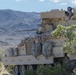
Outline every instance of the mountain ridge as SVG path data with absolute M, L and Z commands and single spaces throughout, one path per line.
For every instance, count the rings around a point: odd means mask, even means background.
M 2 45 L 2 41 L 5 42 L 9 43 L 10 44 L 9 40 L 5 40 L 8 39 L 14 39 L 10 42 L 15 41 L 21 39 L 27 36 L 27 33 L 29 35 L 33 33 L 31 32 L 23 32 L 25 31 L 21 32 L 15 32 L 20 30 L 24 30 L 29 29 L 27 30 L 32 29 L 34 29 L 38 27 L 38 23 L 42 22 L 41 21 L 40 17 L 40 13 L 34 12 L 25 12 L 19 11 L 8 9 L 6 9 L 2 10 L 4 9 L 0 10 L 0 34 L 1 38 L 0 36 L 1 45 Z M 21 36 L 20 37 L 22 38 L 17 39 L 17 37 Z M 16 36 L 16 40 L 15 38 Z M 11 36 L 13 37 L 10 37 Z

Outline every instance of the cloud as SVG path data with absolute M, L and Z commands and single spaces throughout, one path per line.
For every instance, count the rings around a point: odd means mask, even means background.
M 67 3 L 62 3 L 59 5 L 67 5 Z
M 40 2 L 43 2 L 45 0 L 40 0 Z
M 72 0 L 70 1 L 74 4 L 76 4 L 76 0 Z
M 56 2 L 60 2 L 62 0 L 51 0 L 49 1 Z
M 16 0 L 16 2 L 19 2 L 23 0 L 21 0 Z

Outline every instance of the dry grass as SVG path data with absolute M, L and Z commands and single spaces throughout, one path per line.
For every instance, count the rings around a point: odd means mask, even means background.
M 5 66 L 1 63 L 0 71 L 0 75 L 1 75 L 5 74 L 10 75 L 4 67 Z

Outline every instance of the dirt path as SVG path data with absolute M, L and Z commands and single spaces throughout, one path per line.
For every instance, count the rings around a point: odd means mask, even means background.
M 3 63 L 2 66 L 2 68 L 0 68 L 1 71 L 0 74 L 1 75 L 5 74 L 10 75 L 6 70 L 4 67 Z

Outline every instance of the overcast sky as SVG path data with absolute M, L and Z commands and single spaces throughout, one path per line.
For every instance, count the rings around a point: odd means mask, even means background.
M 57 8 L 62 9 L 67 9 L 68 6 L 75 7 L 76 7 L 76 0 L 0 0 L 0 9 L 10 9 L 22 11 L 29 12 L 37 12 L 48 11 L 52 9 L 59 9 Z

